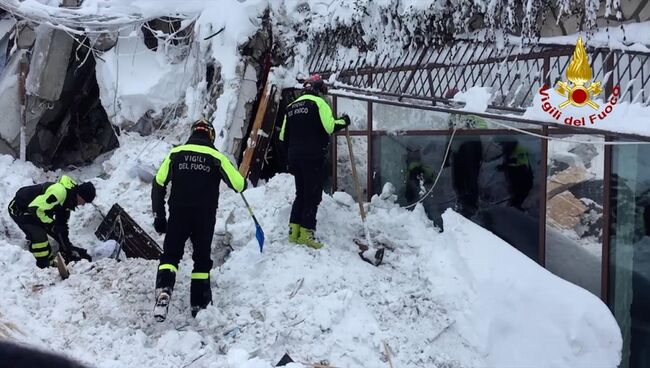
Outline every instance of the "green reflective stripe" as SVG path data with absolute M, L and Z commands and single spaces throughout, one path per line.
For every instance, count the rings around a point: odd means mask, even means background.
M 64 175 L 59 179 L 59 183 L 63 185 L 66 189 L 70 189 L 75 186 L 76 186 L 77 183 L 70 177 L 66 175 Z
M 50 251 L 48 250 L 44 251 L 38 252 L 32 252 L 33 256 L 37 258 L 45 257 L 49 255 L 50 253 Z
M 280 141 L 284 141 L 285 131 L 286 123 L 287 121 L 286 114 L 285 117 L 284 117 L 280 133 L 279 138 Z
M 48 245 L 49 244 L 48 241 L 44 241 L 46 242 L 33 243 L 31 244 L 31 248 L 34 249 L 39 249 L 46 248 Z
M 472 120 L 473 124 L 473 127 L 476 128 L 482 129 L 486 129 L 488 128 L 487 123 L 484 119 L 473 115 L 471 115 L 468 117 Z
M 422 166 L 422 163 L 418 162 L 411 162 L 408 167 L 408 171 L 411 171 L 416 169 Z
M 164 186 L 167 184 L 168 176 L 169 176 L 170 158 L 171 153 L 166 156 L 161 165 L 156 175 L 156 183 L 160 185 L 160 186 Z
M 334 131 L 334 125 L 336 124 L 331 108 L 324 99 L 318 97 L 315 101 L 318 107 L 320 119 L 323 126 L 327 134 L 332 134 Z
M 221 164 L 221 169 L 236 192 L 242 192 L 244 188 L 245 180 L 244 178 L 234 166 L 227 157 L 215 149 L 211 147 L 201 145 L 189 144 L 176 147 L 171 150 L 170 154 L 183 151 L 188 151 L 207 154 L 219 160 Z
M 44 212 L 51 210 L 54 206 L 59 205 L 64 203 L 67 195 L 67 192 L 63 184 L 59 183 L 54 183 L 47 188 L 44 194 L 37 196 L 27 207 L 36 207 L 36 214 L 39 219 L 44 223 L 50 223 L 54 220 Z M 56 201 L 52 203 L 47 202 L 48 198 L 54 194 Z
M 159 270 L 169 270 L 175 273 L 177 273 L 178 270 L 177 267 L 171 264 L 162 264 L 159 266 Z
M 515 161 L 509 164 L 511 166 L 525 166 L 529 165 L 529 159 L 527 150 L 523 146 L 518 144 L 515 148 L 513 153 L 512 153 L 511 157 Z
M 206 273 L 194 272 L 191 274 L 191 278 L 194 279 L 209 279 L 209 273 Z

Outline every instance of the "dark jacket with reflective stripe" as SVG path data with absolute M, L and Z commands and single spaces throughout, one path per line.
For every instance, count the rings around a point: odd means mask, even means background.
M 216 209 L 218 205 L 219 189 L 220 181 L 224 180 L 229 187 L 238 192 L 242 192 L 245 188 L 245 180 L 228 158 L 214 148 L 210 141 L 192 136 L 186 144 L 173 148 L 164 160 L 159 169 L 155 178 L 152 189 L 152 205 L 154 213 L 158 216 L 165 217 L 165 197 L 167 184 L 171 181 L 172 185 L 169 201 L 169 207 L 196 207 Z
M 67 222 L 70 215 L 70 211 L 75 209 L 77 204 L 76 196 L 77 192 L 76 184 L 70 177 L 63 175 L 57 183 L 50 182 L 24 187 L 18 190 L 14 199 L 15 203 L 13 207 L 16 211 L 16 215 L 28 213 L 43 224 L 50 225 L 56 223 L 59 228 L 65 231 L 63 235 L 67 235 Z
M 303 95 L 287 106 L 287 111 L 282 126 L 279 139 L 287 143 L 289 159 L 300 158 L 322 158 L 327 157 L 329 141 L 329 137 L 332 133 L 341 129 L 345 128 L 345 121 L 341 119 L 335 119 L 331 108 L 323 98 L 317 95 L 308 93 Z

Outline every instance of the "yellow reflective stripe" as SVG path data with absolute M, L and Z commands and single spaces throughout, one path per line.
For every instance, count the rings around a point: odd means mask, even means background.
M 157 182 L 160 186 L 164 186 L 166 185 L 169 173 L 170 161 L 170 157 L 171 153 L 166 156 L 161 165 L 156 175 L 156 184 Z
M 486 121 L 482 118 L 473 115 L 469 115 L 468 117 L 473 123 L 473 127 L 476 128 L 483 129 L 487 129 L 488 127 Z
M 44 251 L 38 252 L 32 252 L 33 256 L 37 258 L 45 257 L 49 255 L 50 253 L 50 251 L 48 250 Z
M 285 131 L 286 123 L 287 119 L 285 114 L 285 117 L 284 117 L 280 133 L 279 138 L 280 141 L 284 141 Z
M 63 184 L 58 183 L 54 183 L 47 188 L 44 194 L 37 196 L 27 207 L 36 207 L 36 214 L 39 219 L 44 223 L 50 223 L 54 220 L 44 212 L 51 210 L 54 206 L 59 205 L 64 203 L 67 195 L 67 192 Z M 51 195 L 55 195 L 56 201 L 52 203 L 48 203 L 47 200 Z
M 519 144 L 518 143 L 511 155 L 511 159 L 514 159 L 514 162 L 510 163 L 509 166 L 525 166 L 529 164 L 529 162 L 528 153 L 525 147 Z
M 178 271 L 176 266 L 175 266 L 171 264 L 162 264 L 159 266 L 159 270 L 169 270 L 175 273 Z
M 37 249 L 46 248 L 48 245 L 49 244 L 48 241 L 44 241 L 46 242 L 34 243 L 32 243 L 31 246 L 32 249 Z
M 206 154 L 210 155 L 220 161 L 222 170 L 226 175 L 233 188 L 238 192 L 242 192 L 244 188 L 245 180 L 244 178 L 234 166 L 227 157 L 215 149 L 211 147 L 201 145 L 187 144 L 173 148 L 170 153 L 175 153 L 184 151 L 188 151 Z
M 193 279 L 208 279 L 209 277 L 209 273 L 192 272 L 191 277 Z
M 16 211 L 15 206 L 15 200 L 12 200 L 9 204 L 8 208 L 9 208 L 10 215 L 14 216 Z
M 66 189 L 70 189 L 75 186 L 76 186 L 77 183 L 68 176 L 67 175 L 63 175 L 59 180 L 59 183 L 63 185 Z

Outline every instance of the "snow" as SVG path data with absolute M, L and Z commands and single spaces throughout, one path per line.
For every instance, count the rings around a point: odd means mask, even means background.
M 197 60 L 192 54 L 183 63 L 173 64 L 166 57 L 161 46 L 157 52 L 148 49 L 139 37 L 128 37 L 135 29 L 123 31 L 122 35 L 116 47 L 102 54 L 97 60 L 96 71 L 102 104 L 114 124 L 120 126 L 136 122 L 147 113 L 162 114 L 161 108 L 168 107 L 178 102 L 188 86 L 194 80 Z
M 383 265 L 375 267 L 360 260 L 350 239 L 363 233 L 355 202 L 347 193 L 324 196 L 318 215 L 318 232 L 327 246 L 317 251 L 286 242 L 286 226 L 294 193 L 292 176 L 280 174 L 263 186 L 245 191 L 266 234 L 265 252 L 260 255 L 254 236 L 254 226 L 239 197 L 223 186 L 215 233 L 223 233 L 226 218 L 231 212 L 235 219 L 229 226 L 234 250 L 227 262 L 211 273 L 215 304 L 192 319 L 188 310 L 190 249 L 181 263 L 176 290 L 167 322 L 157 324 L 151 316 L 156 262 L 137 259 L 116 260 L 105 258 L 112 246 L 93 237 L 101 218 L 92 206 L 84 206 L 72 213 L 71 240 L 96 256 L 94 263 L 83 261 L 71 265 L 71 278 L 62 282 L 54 269 L 38 270 L 30 253 L 22 247 L 21 233 L 3 211 L 0 244 L 1 283 L 5 286 L 0 308 L 4 320 L 16 324 L 18 331 L 11 338 L 66 354 L 97 367 L 149 367 L 155 360 L 160 367 L 194 366 L 199 367 L 272 367 L 286 351 L 298 362 L 328 362 L 339 367 L 384 367 L 383 344 L 388 344 L 395 366 L 496 367 L 542 366 L 553 367 L 616 367 L 620 359 L 621 337 L 615 321 L 605 304 L 588 292 L 556 277 L 493 235 L 448 209 L 444 216 L 446 231 L 439 235 L 419 205 L 413 212 L 400 208 L 390 196 L 374 197 L 368 208 L 368 222 L 373 238 L 390 246 Z M 150 184 L 141 182 L 131 169 L 131 162 L 158 165 L 173 142 L 124 133 L 121 147 L 89 168 L 69 173 L 79 178 L 91 178 L 98 190 L 97 205 L 105 211 L 116 200 L 160 244 L 163 238 L 153 232 L 149 196 Z M 15 173 L 1 178 L 0 205 L 4 209 L 18 187 L 54 178 L 63 173 L 45 173 L 31 165 L 0 155 L 0 171 Z
M 551 274 L 492 234 L 450 210 L 444 214 L 445 233 L 438 233 L 420 205 L 410 212 L 399 207 L 389 192 L 373 198 L 367 206 L 368 222 L 373 239 L 388 245 L 384 264 L 377 268 L 361 261 L 351 240 L 364 234 L 354 198 L 342 192 L 324 196 L 318 215 L 318 234 L 327 246 L 317 251 L 287 243 L 286 230 L 294 189 L 292 176 L 282 174 L 245 193 L 266 233 L 265 252 L 258 253 L 253 224 L 239 197 L 222 185 L 214 242 L 220 245 L 228 228 L 234 250 L 226 262 L 212 271 L 213 304 L 193 319 L 188 310 L 191 247 L 182 261 L 168 321 L 156 324 L 151 315 L 157 262 L 138 259 L 110 260 L 115 243 L 98 241 L 93 234 L 102 218 L 93 206 L 82 206 L 71 215 L 71 240 L 94 256 L 94 263 L 83 261 L 70 265 L 71 277 L 62 282 L 54 269 L 37 270 L 20 232 L 4 210 L 0 216 L 0 284 L 5 285 L 0 305 L 1 323 L 15 325 L 10 338 L 69 355 L 96 367 L 170 367 L 251 368 L 272 367 L 287 351 L 297 362 L 328 362 L 337 367 L 386 367 L 384 350 L 387 345 L 395 367 L 616 367 L 620 361 L 622 335 L 608 307 L 592 294 Z M 185 102 L 179 119 L 146 137 L 123 131 L 119 148 L 87 167 L 67 173 L 81 180 L 90 180 L 97 186 L 96 206 L 104 213 L 117 201 L 160 245 L 164 239 L 153 230 L 149 196 L 151 175 L 172 146 L 184 141 L 188 123 L 209 112 L 218 132 L 217 145 L 221 150 L 232 145 L 231 128 L 245 68 L 238 48 L 260 29 L 259 17 L 268 5 L 280 21 L 272 26 L 294 51 L 293 65 L 277 68 L 270 79 L 283 86 L 295 85 L 297 75 L 306 74 L 307 42 L 292 42 L 306 32 L 308 38 L 335 24 L 353 24 L 367 10 L 361 26 L 367 34 L 387 34 L 374 58 L 384 51 L 395 56 L 403 51 L 393 45 L 407 31 L 389 19 L 385 25 L 375 21 L 382 10 L 396 5 L 393 0 L 349 2 L 340 0 L 222 1 L 195 0 L 180 2 L 152 0 L 127 1 L 86 0 L 80 8 L 60 10 L 55 0 L 6 0 L 28 15 L 70 25 L 82 19 L 101 20 L 104 26 L 120 27 L 118 46 L 98 56 L 97 76 L 102 102 L 114 124 L 128 126 L 148 114 L 169 123 L 165 116 Z M 173 48 L 161 47 L 154 53 L 143 46 L 137 23 L 170 13 L 196 20 L 196 38 L 185 61 L 176 61 Z M 46 172 L 5 155 L 0 160 L 0 183 L 0 208 L 4 209 L 19 187 L 57 178 L 62 172 Z M 479 86 L 458 94 L 456 99 L 465 103 L 464 111 L 484 112 L 491 97 L 488 90 Z M 214 106 L 207 106 L 205 65 L 214 60 L 224 89 Z M 438 1 L 402 1 L 396 11 L 414 15 L 427 11 L 441 12 Z M 446 114 L 426 111 L 420 114 L 426 124 L 447 126 Z M 634 106 L 617 105 L 614 113 L 645 114 Z M 339 50 L 341 62 L 358 58 L 357 50 Z M 348 99 L 341 107 L 363 109 L 363 104 Z M 364 113 L 354 115 L 355 126 L 363 126 Z M 544 118 L 531 107 L 526 116 L 536 119 Z M 209 40 L 203 40 L 223 27 L 225 31 Z M 628 115 L 611 115 L 622 121 L 631 121 Z M 612 122 L 607 129 L 626 129 Z M 376 114 L 378 125 L 389 120 Z M 477 4 L 493 9 L 496 2 Z M 87 29 L 98 26 L 88 21 Z
M 491 95 L 490 88 L 484 87 L 475 86 L 470 88 L 466 91 L 461 91 L 456 94 L 452 100 L 464 103 L 464 107 L 461 109 L 463 110 L 475 112 L 482 112 L 486 110 L 491 99 Z

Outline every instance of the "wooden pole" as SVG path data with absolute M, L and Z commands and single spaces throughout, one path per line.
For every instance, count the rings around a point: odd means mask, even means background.
M 366 215 L 365 210 L 363 206 L 363 195 L 362 195 L 356 168 L 356 163 L 354 157 L 352 146 L 352 143 L 348 128 L 346 126 L 345 131 L 349 154 L 352 170 L 352 174 L 356 192 L 357 200 L 366 238 L 369 248 L 373 248 L 373 245 L 369 230 L 366 221 Z

